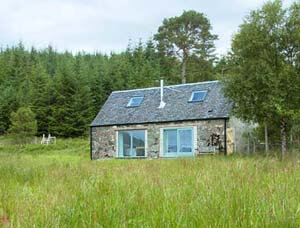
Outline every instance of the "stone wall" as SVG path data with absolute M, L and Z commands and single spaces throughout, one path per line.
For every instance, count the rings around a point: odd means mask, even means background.
M 92 127 L 91 132 L 92 148 L 92 158 L 94 159 L 114 157 L 117 157 L 117 131 L 122 130 L 132 130 L 143 129 L 147 130 L 147 138 L 146 149 L 147 157 L 152 158 L 156 158 L 160 157 L 160 128 L 177 127 L 186 127 L 188 126 L 197 128 L 197 144 L 194 149 L 197 156 L 202 149 L 201 148 L 206 147 L 211 143 L 212 135 L 214 135 L 218 137 L 220 141 L 218 148 L 220 148 L 221 152 L 224 147 L 224 119 L 217 119 L 215 120 L 186 121 L 179 122 L 159 123 L 144 124 L 112 126 L 96 127 Z M 227 128 L 229 124 L 227 120 Z

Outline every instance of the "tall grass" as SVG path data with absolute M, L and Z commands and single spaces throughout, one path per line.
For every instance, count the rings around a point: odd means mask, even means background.
M 274 158 L 206 156 L 190 159 L 148 160 L 104 160 L 90 162 L 89 157 L 89 146 L 87 140 L 60 140 L 57 145 L 44 146 L 40 145 L 28 145 L 23 147 L 0 145 L 0 226 L 25 227 L 300 227 L 300 163 L 291 159 L 280 161 Z

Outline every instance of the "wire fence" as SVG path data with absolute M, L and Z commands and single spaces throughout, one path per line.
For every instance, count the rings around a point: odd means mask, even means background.
M 266 143 L 260 142 L 249 142 L 251 143 L 247 143 L 241 147 L 240 147 L 239 151 L 236 151 L 236 152 L 249 155 L 253 154 L 257 154 L 266 155 L 265 144 Z M 269 148 L 269 154 L 275 154 L 273 155 L 281 154 L 282 145 L 280 141 L 278 142 L 272 142 L 268 144 Z M 299 154 L 300 156 L 300 143 L 298 142 L 288 142 L 287 145 L 287 152 L 290 154 Z

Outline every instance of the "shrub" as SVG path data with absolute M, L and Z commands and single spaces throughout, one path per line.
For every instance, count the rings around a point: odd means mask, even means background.
M 37 122 L 35 118 L 35 115 L 29 107 L 22 107 L 17 110 L 17 112 L 13 112 L 11 115 L 11 126 L 9 130 L 9 132 L 12 137 L 15 141 L 16 142 L 21 144 L 26 143 L 37 133 Z

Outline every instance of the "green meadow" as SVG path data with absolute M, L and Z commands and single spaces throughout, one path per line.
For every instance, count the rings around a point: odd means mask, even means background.
M 80 139 L 58 140 L 57 145 L 28 145 L 24 146 L 10 145 L 0 140 L 0 227 L 300 227 L 300 161 L 295 157 L 281 161 L 276 158 L 231 156 L 205 156 L 189 159 L 131 160 L 120 160 L 116 159 L 95 161 L 89 161 L 89 139 Z

